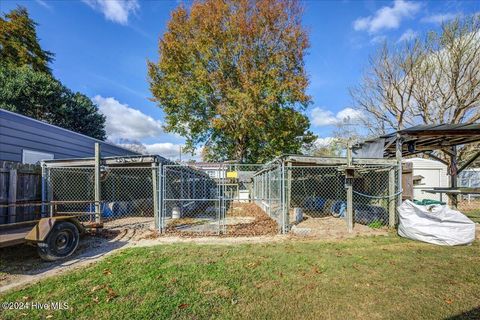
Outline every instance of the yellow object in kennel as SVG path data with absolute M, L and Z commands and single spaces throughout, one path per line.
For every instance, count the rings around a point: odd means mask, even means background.
M 238 172 L 236 171 L 228 171 L 227 174 L 227 178 L 238 178 Z

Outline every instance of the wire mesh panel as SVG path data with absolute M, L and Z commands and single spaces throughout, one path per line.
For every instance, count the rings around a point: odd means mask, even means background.
M 115 219 L 133 217 L 154 217 L 154 195 L 158 187 L 157 176 L 158 178 L 158 169 L 155 167 L 112 167 L 103 169 L 101 175 L 101 197 L 104 205 L 103 212 L 104 219 Z
M 347 204 L 346 201 L 345 176 L 343 170 L 337 166 L 294 166 L 287 168 L 286 174 L 287 178 L 287 184 L 286 188 L 287 192 L 288 213 L 291 221 L 297 223 L 301 221 L 303 213 L 310 218 L 327 218 L 325 217 L 344 219 L 346 215 Z
M 458 202 L 457 209 L 461 212 L 467 216 L 473 221 L 480 224 L 480 194 L 468 194 L 466 195 L 457 195 Z M 459 187 L 470 188 L 480 188 L 480 169 L 476 168 L 468 169 L 463 171 L 459 174 L 457 183 Z M 444 195 L 444 202 L 447 202 L 448 197 Z
M 102 221 L 106 221 L 125 219 L 125 223 L 134 222 L 132 219 L 148 218 L 150 222 L 154 223 L 154 195 L 158 190 L 158 167 L 114 167 L 102 166 L 100 175 L 101 197 L 100 209 Z M 95 221 L 95 173 L 93 167 L 52 167 L 47 169 L 46 175 L 47 187 L 47 201 L 51 203 L 51 215 L 81 215 L 80 221 Z
M 368 226 L 372 228 L 377 228 L 389 225 L 389 211 L 395 208 L 398 194 L 398 185 L 397 180 L 398 174 L 398 170 L 397 166 L 389 165 L 362 165 L 355 168 L 355 176 L 353 182 L 353 204 L 354 222 Z
M 224 227 L 225 202 L 224 200 L 226 179 L 225 178 L 226 170 L 222 167 L 217 168 L 215 177 L 210 175 L 201 170 L 198 170 L 185 165 L 164 165 L 162 168 L 162 208 L 160 225 L 163 232 L 170 233 L 199 234 L 218 234 L 222 232 Z
M 283 173 L 281 164 L 277 164 L 273 165 L 270 165 L 257 172 L 253 177 L 253 200 L 257 206 L 261 208 L 271 219 L 276 222 L 277 231 L 285 231 L 285 225 L 287 222 L 284 213 L 284 205 L 283 196 L 284 192 Z
M 397 168 L 396 164 L 371 165 L 355 164 L 347 168 L 354 172 L 353 176 L 346 176 L 347 169 L 346 163 L 339 165 L 320 164 L 314 165 L 271 165 L 257 172 L 254 177 L 254 197 L 257 204 L 282 227 L 286 230 L 293 228 L 295 233 L 315 234 L 336 232 L 343 233 L 348 230 L 347 215 L 349 204 L 347 198 L 347 187 L 352 182 L 353 198 L 351 205 L 354 223 L 376 228 L 392 224 L 392 211 L 394 216 L 399 189 Z
M 82 215 L 81 220 L 94 220 L 95 212 L 94 172 L 94 168 L 88 167 L 53 167 L 46 169 L 46 199 L 50 204 L 50 213 L 53 215 Z
M 262 169 L 263 165 L 253 164 L 226 164 L 225 205 L 226 212 L 225 215 L 225 226 L 226 234 L 247 236 L 256 235 L 273 235 L 278 233 L 279 229 L 277 224 L 270 214 L 270 217 L 257 203 L 255 192 L 255 177 L 257 172 Z M 281 204 L 278 198 L 277 205 Z

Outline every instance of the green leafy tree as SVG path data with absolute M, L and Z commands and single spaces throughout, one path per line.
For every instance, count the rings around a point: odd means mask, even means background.
M 105 128 L 105 117 L 98 112 L 98 108 L 89 98 L 82 94 L 77 92 L 73 92 L 64 86 L 50 75 L 46 73 L 32 70 L 30 67 L 25 66 L 20 68 L 0 67 L 0 108 L 18 113 L 52 124 L 99 139 L 104 140 L 106 137 Z
M 36 28 L 37 24 L 30 18 L 26 8 L 20 6 L 0 18 L 0 64 L 10 66 L 21 66 L 25 65 L 29 66 L 35 70 L 50 73 L 51 71 L 48 65 L 53 59 L 53 53 L 43 50 L 40 45 L 36 32 Z
M 105 126 L 105 117 L 98 112 L 98 107 L 86 96 L 77 92 L 73 92 L 64 86 L 51 75 L 49 64 L 53 59 L 53 53 L 43 50 L 40 45 L 36 32 L 36 24 L 30 17 L 25 7 L 18 7 L 0 18 L 0 108 L 18 113 L 83 134 L 102 140 L 106 139 Z
M 309 130 L 309 119 L 302 113 L 310 102 L 310 97 L 305 93 L 308 83 L 304 68 L 304 55 L 308 45 L 308 36 L 301 24 L 301 8 L 297 1 L 264 0 L 256 1 L 223 1 L 208 0 L 194 2 L 189 11 L 181 5 L 173 13 L 166 32 L 159 43 L 159 59 L 158 63 L 148 62 L 148 70 L 153 98 L 166 114 L 165 131 L 177 133 L 185 137 L 187 141 L 186 149 L 192 151 L 199 145 L 203 145 L 203 157 L 207 160 L 234 160 L 246 162 L 260 162 L 281 154 L 299 152 L 302 146 L 311 142 L 316 138 Z

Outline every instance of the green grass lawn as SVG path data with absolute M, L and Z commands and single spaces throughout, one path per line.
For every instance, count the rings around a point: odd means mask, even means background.
M 1 319 L 67 318 L 72 319 L 325 319 L 442 319 L 463 314 L 462 318 L 478 319 L 480 314 L 480 246 L 477 241 L 474 245 L 461 247 L 443 247 L 405 240 L 391 235 L 384 237 L 357 238 L 340 242 L 288 241 L 281 243 L 238 245 L 202 245 L 184 244 L 128 249 L 111 256 L 92 266 L 72 273 L 49 279 L 25 289 L 0 296 L 0 301 L 34 301 L 39 302 L 66 301 L 70 308 L 65 311 L 41 311 L 37 310 L 3 311 Z
M 474 210 L 468 211 L 464 213 L 469 218 L 476 223 L 480 223 L 480 209 L 476 209 Z

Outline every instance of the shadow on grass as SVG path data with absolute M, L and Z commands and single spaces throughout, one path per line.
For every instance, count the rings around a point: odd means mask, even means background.
M 120 248 L 126 245 L 129 239 L 125 239 L 120 233 L 122 232 L 109 231 L 108 236 L 100 235 L 86 235 L 81 237 L 79 245 L 75 252 L 70 256 L 62 260 L 50 262 L 42 260 L 38 255 L 36 246 L 23 244 L 0 249 L 0 286 L 13 282 L 12 276 L 25 275 L 31 276 L 41 274 L 56 268 L 72 266 L 81 262 L 92 261 L 97 259 L 112 251 Z
M 450 317 L 449 317 L 444 320 L 455 320 L 476 319 L 474 320 L 480 319 L 480 306 L 478 307 L 473 309 L 457 315 Z

